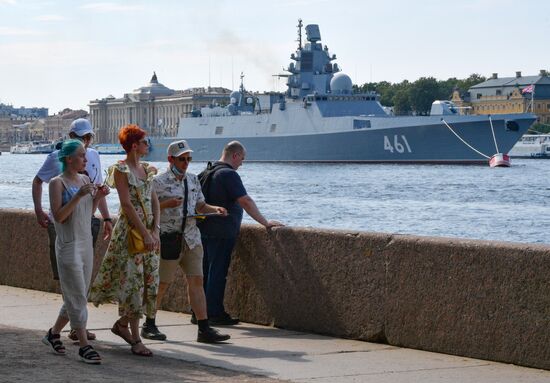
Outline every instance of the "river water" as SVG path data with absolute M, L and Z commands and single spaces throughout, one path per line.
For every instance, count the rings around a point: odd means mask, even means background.
M 487 166 L 368 164 L 245 163 L 239 171 L 247 190 L 267 218 L 279 220 L 290 226 L 308 227 L 479 239 L 550 244 L 550 237 L 547 233 L 550 223 L 550 160 L 514 159 L 512 167 L 491 169 Z M 45 159 L 45 155 L 12 155 L 3 152 L 0 158 L 0 208 L 14 208 L 33 209 L 31 190 L 32 179 Z M 108 197 L 108 203 L 112 212 L 118 212 L 118 198 L 114 189 Z M 105 155 L 100 157 L 104 168 L 124 156 Z M 190 164 L 189 172 L 198 173 L 205 168 L 204 161 Z M 166 168 L 167 162 L 152 163 L 162 171 Z M 43 206 L 48 207 L 47 186 L 43 198 Z M 244 222 L 255 222 L 245 214 Z

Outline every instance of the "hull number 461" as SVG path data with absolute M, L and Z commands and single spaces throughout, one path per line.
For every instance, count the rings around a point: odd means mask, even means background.
M 384 150 L 390 151 L 392 153 L 396 152 L 399 153 L 403 153 L 407 152 L 410 153 L 412 152 L 406 137 L 405 135 L 393 135 L 393 142 L 388 136 L 384 136 Z

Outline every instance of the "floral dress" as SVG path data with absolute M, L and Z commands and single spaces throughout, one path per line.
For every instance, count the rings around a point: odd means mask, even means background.
M 141 318 L 144 313 L 149 317 L 154 317 L 159 278 L 159 255 L 158 250 L 135 254 L 128 254 L 128 233 L 130 229 L 129 221 L 120 207 L 119 217 L 114 228 L 108 248 L 90 292 L 90 298 L 95 306 L 104 303 L 119 302 L 119 315 L 134 318 Z M 146 224 L 147 228 L 152 228 L 154 219 L 152 212 L 151 196 L 153 188 L 153 178 L 156 172 L 146 163 L 142 163 L 147 175 L 146 180 L 141 180 L 132 173 L 124 161 L 120 161 L 108 168 L 108 174 L 106 182 L 109 187 L 115 187 L 115 170 L 126 174 L 128 178 L 130 199 L 140 218 L 144 221 L 144 214 L 136 190 L 139 190 L 139 194 L 145 207 L 147 220 Z

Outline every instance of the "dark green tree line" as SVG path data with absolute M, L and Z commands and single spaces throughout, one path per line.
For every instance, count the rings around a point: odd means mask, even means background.
M 423 77 L 413 82 L 406 80 L 399 83 L 391 83 L 386 81 L 382 81 L 377 83 L 366 83 L 360 86 L 355 85 L 354 89 L 360 92 L 371 91 L 375 91 L 380 94 L 380 101 L 383 106 L 393 107 L 395 114 L 404 115 L 414 113 L 420 115 L 428 114 L 431 108 L 431 104 L 435 100 L 451 99 L 454 89 L 458 89 L 462 93 L 466 92 L 471 86 L 486 81 L 485 77 L 475 73 L 464 79 L 450 78 L 446 80 L 438 80 L 432 77 Z

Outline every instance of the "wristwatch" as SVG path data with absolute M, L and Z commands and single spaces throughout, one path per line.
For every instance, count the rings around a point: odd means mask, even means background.
M 103 221 L 106 222 L 112 222 L 112 218 L 107 217 L 109 218 L 104 218 Z

